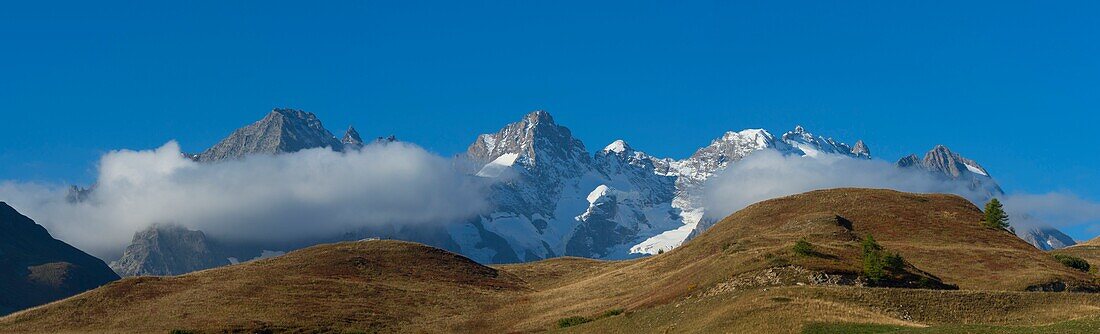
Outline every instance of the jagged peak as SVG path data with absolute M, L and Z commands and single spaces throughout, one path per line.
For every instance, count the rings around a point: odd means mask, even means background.
M 635 151 L 628 143 L 623 140 L 619 139 L 614 141 L 605 147 L 602 151 L 605 152 L 621 153 Z
M 870 157 L 870 151 L 864 141 L 860 139 L 856 142 L 851 151 L 852 155 L 863 157 Z
M 775 138 L 771 133 L 764 129 L 745 129 L 740 131 L 728 131 L 720 138 L 714 141 L 730 141 L 735 139 L 746 138 L 754 138 L 758 137 L 769 138 Z
M 524 116 L 523 121 L 533 124 L 538 124 L 542 123 L 549 124 L 555 124 L 553 118 L 550 113 L 544 110 L 539 109 L 531 112 Z
M 806 133 L 806 132 L 803 126 L 797 124 L 792 132 L 795 133 Z
M 949 155 L 955 155 L 947 146 L 940 144 L 933 146 L 935 147 L 925 154 L 927 156 L 935 154 Z
M 280 115 L 292 118 L 307 120 L 318 120 L 318 117 L 313 113 L 301 110 L 289 108 L 273 108 L 269 115 L 269 116 L 276 115 Z
M 341 142 L 346 145 L 361 145 L 363 142 L 357 130 L 353 126 L 349 126 L 344 135 Z

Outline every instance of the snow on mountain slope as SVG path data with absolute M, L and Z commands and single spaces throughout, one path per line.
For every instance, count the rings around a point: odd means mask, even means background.
M 786 155 L 811 157 L 834 156 L 870 160 L 871 151 L 861 139 L 852 146 L 825 136 L 816 135 L 799 126 L 777 137 L 763 128 L 727 132 L 682 160 L 654 157 L 636 149 L 623 140 L 616 140 L 592 154 L 566 127 L 557 124 L 548 112 L 535 111 L 493 133 L 480 135 L 456 161 L 456 166 L 471 177 L 491 183 L 489 199 L 493 209 L 474 219 L 431 227 L 386 226 L 350 232 L 343 236 L 333 236 L 332 240 L 356 240 L 368 237 L 390 238 L 422 242 L 461 253 L 481 263 L 500 263 L 530 261 L 566 255 L 608 259 L 630 258 L 672 249 L 706 230 L 716 222 L 704 219 L 703 189 L 708 179 L 755 152 L 773 150 Z M 205 153 L 209 157 L 228 158 L 251 154 L 277 153 L 309 146 L 328 145 L 349 149 L 362 146 L 364 142 L 350 126 L 342 141 L 337 141 L 312 114 L 280 109 L 259 122 L 239 130 Z M 987 171 L 976 162 L 962 157 L 943 147 L 937 147 L 921 158 L 914 155 L 899 160 L 898 167 L 916 168 L 998 194 L 1002 193 Z M 1052 232 L 1036 233 L 1032 239 L 1057 244 L 1060 239 Z M 374 143 L 385 143 L 396 139 L 378 138 Z
M 862 141 L 858 141 L 855 148 L 829 138 L 812 134 L 799 125 L 794 130 L 786 133 L 779 139 L 766 130 L 760 129 L 750 129 L 737 132 L 731 131 L 716 139 L 685 160 L 669 162 L 669 171 L 665 174 L 676 176 L 676 195 L 673 201 L 673 207 L 681 210 L 685 225 L 662 233 L 633 246 L 631 252 L 638 253 L 655 254 L 659 251 L 672 249 L 705 230 L 716 222 L 703 220 L 705 209 L 702 204 L 703 187 L 707 179 L 740 160 L 755 152 L 768 149 L 777 151 L 783 154 L 818 157 L 824 154 L 835 154 L 857 158 L 870 159 L 870 151 Z
M 496 178 L 500 176 L 512 167 L 519 155 L 514 153 L 508 153 L 502 155 L 484 166 L 481 169 L 476 175 L 482 177 Z
M 475 175 L 488 178 L 500 178 L 498 171 L 511 168 L 515 175 L 500 180 L 493 188 L 491 198 L 496 210 L 483 216 L 478 221 L 456 231 L 484 231 L 476 234 L 467 232 L 454 239 L 466 254 L 483 257 L 503 250 L 487 250 L 483 239 L 491 235 L 507 242 L 511 250 L 522 262 L 564 255 L 609 258 L 629 258 L 629 246 L 653 235 L 682 225 L 678 211 L 671 207 L 675 186 L 675 177 L 664 175 L 668 162 L 635 150 L 623 141 L 617 141 L 591 156 L 579 140 L 573 138 L 569 130 L 555 123 L 551 115 L 543 111 L 536 111 L 492 134 L 480 135 L 467 151 L 467 158 L 471 161 L 484 163 Z

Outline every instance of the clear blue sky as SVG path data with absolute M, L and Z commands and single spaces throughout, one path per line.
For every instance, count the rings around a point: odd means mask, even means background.
M 0 13 L 0 180 L 90 183 L 98 156 L 111 149 L 150 149 L 176 138 L 187 151 L 201 151 L 238 127 L 260 118 L 274 106 L 314 111 L 338 135 L 351 123 L 365 136 L 393 134 L 444 155 L 460 152 L 480 133 L 490 132 L 534 109 L 546 109 L 594 150 L 619 137 L 654 155 L 684 157 L 726 131 L 760 126 L 780 133 L 797 125 L 849 142 L 864 138 L 876 157 L 892 160 L 942 143 L 984 164 L 1009 192 L 1070 191 L 1094 200 L 1100 199 L 1100 157 L 1095 153 L 1097 112 L 1100 101 L 1100 3 L 1093 1 L 1007 3 L 908 1 L 624 2 L 595 4 L 590 1 L 410 2 L 385 3 L 324 1 L 296 4 L 268 1 L 215 1 L 191 3 L 29 1 L 6 3 Z

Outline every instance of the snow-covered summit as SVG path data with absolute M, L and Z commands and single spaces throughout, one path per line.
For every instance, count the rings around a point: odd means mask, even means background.
M 816 135 L 806 131 L 800 124 L 795 129 L 786 133 L 782 137 L 783 141 L 801 151 L 804 156 L 816 157 L 822 154 L 838 154 L 861 158 L 870 158 L 870 152 L 866 145 L 861 141 L 856 142 L 858 147 L 854 148 L 842 142 L 837 141 L 832 138 Z

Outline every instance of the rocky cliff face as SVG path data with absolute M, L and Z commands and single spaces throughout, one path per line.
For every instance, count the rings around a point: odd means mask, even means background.
M 138 232 L 134 236 L 132 242 L 126 249 L 122 257 L 118 260 L 110 263 L 110 267 L 118 274 L 124 276 L 144 276 L 148 275 L 165 276 L 176 275 L 230 264 L 230 256 L 223 251 L 216 242 L 210 241 L 203 232 L 191 230 L 175 225 L 153 225 L 146 229 Z
M 104 262 L 96 258 L 52 237 L 47 230 L 5 203 L 0 201 L 0 315 L 64 298 L 95 288 L 119 278 Z
M 210 162 L 228 159 L 238 159 L 251 154 L 271 154 L 293 152 L 304 149 L 320 147 L 327 147 L 337 150 L 342 150 L 343 144 L 324 128 L 319 119 L 312 113 L 290 109 L 277 109 L 273 110 L 265 117 L 259 121 L 234 131 L 231 135 L 195 157 L 198 162 Z

